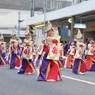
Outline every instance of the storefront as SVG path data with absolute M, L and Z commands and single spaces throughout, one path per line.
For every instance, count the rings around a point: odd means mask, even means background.
M 91 27 L 87 27 L 85 31 L 84 29 L 84 39 L 91 38 L 93 38 L 95 41 L 95 26 L 89 26 Z

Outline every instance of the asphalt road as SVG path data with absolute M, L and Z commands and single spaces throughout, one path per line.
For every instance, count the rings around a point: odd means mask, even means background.
M 61 72 L 63 76 L 63 81 L 53 82 L 45 82 L 37 81 L 36 79 L 37 77 L 35 72 L 33 75 L 19 75 L 17 74 L 17 70 L 11 70 L 6 67 L 0 67 L 0 95 L 95 95 L 95 72 L 87 72 L 83 75 L 77 75 L 72 73 L 72 70 L 68 69 L 61 68 Z

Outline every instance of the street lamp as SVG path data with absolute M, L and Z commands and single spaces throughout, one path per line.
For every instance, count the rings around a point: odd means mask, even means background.
M 24 21 L 25 20 L 20 20 L 20 10 L 18 13 L 18 40 L 20 37 L 20 23 Z

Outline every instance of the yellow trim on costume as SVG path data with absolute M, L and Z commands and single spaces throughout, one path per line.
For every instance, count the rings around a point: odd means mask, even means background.
M 95 60 L 92 58 L 90 57 L 92 56 L 88 56 L 91 58 L 91 60 L 95 62 Z
M 3 58 L 1 57 L 3 56 L 0 56 L 2 61 L 4 64 L 5 66 L 6 64 Z
M 89 71 L 92 66 L 93 62 L 91 61 L 94 61 L 95 63 L 95 61 L 92 57 L 91 59 L 91 56 L 89 56 L 91 60 L 90 65 Z
M 15 56 L 18 57 L 20 61 L 20 67 L 21 65 L 21 57 L 18 55 Z
M 51 61 L 48 65 L 46 75 L 46 81 L 50 70 L 50 65 Z
M 20 59 L 20 57 L 21 56 L 17 55 L 16 56 Z
M 58 62 L 57 62 L 54 60 L 53 62 L 56 63 L 56 66 L 57 64 L 59 68 Z
M 80 60 L 78 68 L 78 74 L 80 72 L 81 60 Z
M 10 68 L 10 63 L 8 63 L 8 68 Z
M 92 66 L 92 61 L 91 59 L 90 66 L 89 71 Z
M 44 57 L 42 54 L 40 59 L 43 60 L 43 56 Z
M 35 69 L 34 68 L 29 61 L 30 60 L 27 61 L 28 63 L 31 67 L 34 72 L 35 72 Z
M 73 55 L 71 55 L 71 65 L 73 65 L 73 63 L 74 61 L 73 60 L 75 59 L 72 59 L 73 58 Z M 73 62 L 72 61 L 73 61 Z

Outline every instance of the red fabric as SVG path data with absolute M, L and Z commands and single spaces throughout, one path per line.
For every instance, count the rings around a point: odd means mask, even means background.
M 29 45 L 31 44 L 26 44 L 27 47 L 31 46 Z
M 59 66 L 53 61 L 51 61 L 50 64 L 50 70 L 48 75 L 47 80 L 50 79 L 54 79 L 56 82 L 58 79 L 58 72 Z
M 92 64 L 92 59 L 95 60 L 95 56 L 87 56 L 87 58 L 86 58 L 86 68 L 87 70 L 90 70 L 91 67 L 91 64 Z M 92 59 L 91 58 L 92 58 Z
M 5 44 L 3 43 L 2 41 L 1 45 Z
M 24 53 L 29 55 L 30 54 L 30 50 L 25 49 L 24 52 Z
M 6 48 L 2 47 L 2 51 L 3 50 Z
M 82 59 L 81 61 L 80 72 L 85 72 L 86 70 L 86 65 L 84 61 Z
M 0 51 L 1 52 L 2 52 L 1 48 Z
M 18 57 L 16 57 L 16 59 L 15 66 L 19 67 L 21 62 L 20 58 Z
M 52 43 L 57 45 L 58 43 L 58 41 L 57 40 L 53 40 Z
M 1 61 L 0 66 L 6 65 L 2 62 Z
M 73 65 L 74 60 L 73 62 L 74 57 L 71 55 L 70 54 L 67 58 L 66 68 L 71 68 L 71 65 Z
M 53 47 L 53 51 L 52 49 L 53 54 L 57 54 L 58 51 L 56 47 Z
M 44 52 L 48 53 L 50 49 L 48 45 L 44 45 L 43 49 L 43 53 Z
M 32 73 L 33 71 L 30 65 L 28 64 L 26 68 L 25 73 Z
M 12 45 L 13 44 L 16 42 L 12 41 Z
M 71 52 L 75 55 L 76 51 L 75 47 L 72 48 L 75 49 Z
M 84 46 L 82 45 L 79 46 L 82 48 L 84 48 Z

